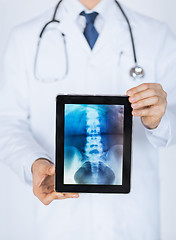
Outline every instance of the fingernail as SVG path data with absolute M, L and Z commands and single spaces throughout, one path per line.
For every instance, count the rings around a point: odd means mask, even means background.
M 73 198 L 78 198 L 78 195 L 72 195 Z
M 138 107 L 138 105 L 139 104 L 135 103 L 131 105 L 133 109 L 134 108 Z
M 128 96 L 132 95 L 132 91 L 130 89 L 128 92 L 127 90 L 127 95 L 130 95 Z
M 131 99 L 129 100 L 134 101 L 135 99 L 135 97 L 133 96 L 129 98 Z

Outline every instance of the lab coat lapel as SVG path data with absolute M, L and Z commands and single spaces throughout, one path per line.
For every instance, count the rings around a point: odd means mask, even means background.
M 128 24 L 122 19 L 116 19 L 115 17 L 111 20 L 111 24 L 110 22 L 106 22 L 104 27 L 102 31 L 97 40 L 96 44 L 94 45 L 93 52 L 95 54 L 104 47 L 113 44 L 118 48 L 119 46 L 119 48 L 127 44 L 128 46 L 130 42 Z M 132 28 L 134 25 L 135 24 L 132 24 Z
M 70 14 L 65 14 L 60 21 L 60 24 L 57 26 L 60 31 L 65 34 L 66 38 L 70 40 L 75 42 L 80 47 L 88 54 L 96 54 L 102 48 L 109 45 L 114 44 L 118 46 L 124 45 L 124 41 L 128 38 L 127 42 L 128 41 L 130 42 L 128 25 L 127 24 L 125 20 L 121 18 L 119 20 L 115 15 L 112 19 L 111 17 L 111 22 L 105 22 L 105 24 L 94 46 L 94 47 L 92 51 L 89 46 L 85 37 L 77 25 L 77 23 L 68 15 Z M 134 24 L 132 24 L 133 28 Z
M 90 54 L 91 50 L 83 34 L 79 28 L 74 20 L 70 18 L 68 14 L 61 20 L 61 21 L 58 27 L 61 32 L 65 34 L 66 38 L 69 38 L 70 41 L 74 41 L 77 44 L 85 51 Z

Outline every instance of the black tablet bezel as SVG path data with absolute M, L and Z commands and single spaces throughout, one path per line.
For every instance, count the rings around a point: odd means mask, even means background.
M 55 182 L 55 191 L 60 192 L 95 193 L 130 193 L 131 167 L 131 153 L 132 131 L 132 109 L 127 96 L 98 96 L 76 95 L 58 95 L 56 101 L 56 158 L 55 165 L 56 163 Z M 64 115 L 64 110 L 65 104 L 92 104 L 115 105 L 124 105 L 124 127 L 123 150 L 123 166 L 122 185 L 91 185 L 65 184 L 63 183 L 64 179 L 64 120 L 65 116 Z

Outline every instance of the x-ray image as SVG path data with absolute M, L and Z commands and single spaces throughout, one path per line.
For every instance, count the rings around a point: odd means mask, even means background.
M 124 105 L 97 105 L 93 104 L 89 105 L 85 104 L 65 104 L 65 127 L 64 160 L 64 184 L 79 184 L 117 185 L 122 185 L 123 150 L 124 113 Z

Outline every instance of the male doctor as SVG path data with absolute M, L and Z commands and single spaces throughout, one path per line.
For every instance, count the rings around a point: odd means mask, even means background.
M 62 48 L 63 44 L 59 34 L 64 32 L 68 55 L 68 71 L 65 78 L 60 78 L 56 81 L 46 82 L 36 78 L 34 70 L 38 39 L 41 30 L 46 23 L 51 20 L 54 13 L 54 8 L 40 17 L 15 28 L 11 36 L 5 56 L 4 63 L 4 73 L 1 79 L 0 102 L 0 152 L 1 160 L 7 163 L 26 183 L 33 184 L 34 195 L 43 203 L 39 205 L 36 212 L 35 235 L 37 240 L 61 239 L 66 240 L 76 239 L 93 240 L 97 239 L 122 240 L 160 240 L 159 217 L 159 202 L 158 157 L 157 148 L 167 146 L 176 140 L 175 124 L 176 120 L 176 39 L 165 24 L 139 14 L 123 6 L 124 10 L 130 21 L 134 35 L 138 64 L 145 70 L 145 77 L 134 81 L 129 74 L 130 69 L 134 66 L 133 54 L 128 27 L 125 19 L 114 0 L 63 0 L 56 14 L 56 19 L 60 21 L 55 30 L 48 29 L 45 34 L 57 30 L 58 38 L 45 38 L 46 46 L 53 47 L 55 54 L 60 46 L 61 52 L 50 58 L 50 51 L 46 52 L 45 59 L 41 57 L 40 69 L 47 73 L 56 63 L 60 72 L 64 72 L 66 65 L 66 57 Z M 134 118 L 133 141 L 133 155 L 131 189 L 130 195 L 107 194 L 86 194 L 66 193 L 56 193 L 54 189 L 55 121 L 55 100 L 58 93 L 77 94 L 99 94 L 114 95 L 127 94 L 132 105 Z M 51 62 L 45 67 L 47 59 Z

